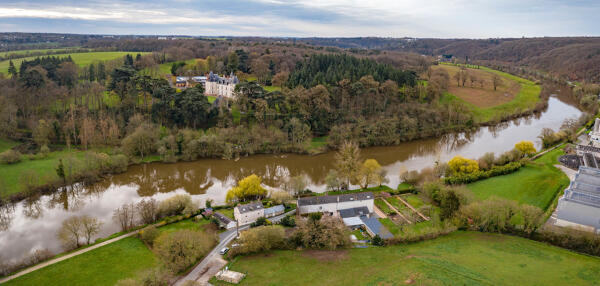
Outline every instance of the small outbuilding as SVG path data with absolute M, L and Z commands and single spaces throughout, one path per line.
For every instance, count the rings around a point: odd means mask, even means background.
M 220 227 L 227 229 L 235 228 L 236 226 L 236 222 L 231 219 L 223 214 L 219 212 L 214 212 L 213 215 L 218 221 Z
M 229 270 L 227 268 L 218 272 L 215 276 L 216 280 L 224 281 L 230 283 L 236 284 L 240 283 L 242 279 L 246 276 L 244 273 L 237 272 Z

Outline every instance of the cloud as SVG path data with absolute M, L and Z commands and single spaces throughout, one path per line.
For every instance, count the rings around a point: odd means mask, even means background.
M 476 37 L 483 38 L 494 37 L 599 35 L 600 20 L 596 16 L 600 9 L 600 4 L 595 1 L 541 0 L 506 0 L 502 1 L 470 0 L 372 0 L 368 1 L 348 0 L 321 0 L 317 1 L 301 0 L 206 0 L 202 1 L 186 0 L 161 1 L 157 0 L 108 0 L 104 1 L 42 0 L 6 3 L 0 7 L 0 30 L 7 31 L 138 34 L 171 34 L 253 36 L 370 36 L 397 37 L 409 36 L 420 37 Z

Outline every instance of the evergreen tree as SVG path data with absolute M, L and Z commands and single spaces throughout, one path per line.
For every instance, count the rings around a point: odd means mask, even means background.
M 17 76 L 17 70 L 12 61 L 11 59 L 9 62 L 8 74 L 9 73 L 13 79 L 14 78 Z
M 88 80 L 91 82 L 95 81 L 96 77 L 95 67 L 94 64 L 90 64 L 88 68 L 88 76 L 89 76 Z

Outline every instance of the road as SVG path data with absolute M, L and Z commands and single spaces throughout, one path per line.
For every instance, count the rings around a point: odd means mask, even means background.
M 204 284 L 219 270 L 227 263 L 221 257 L 219 251 L 230 243 L 233 239 L 237 237 L 237 232 L 235 228 L 234 229 L 228 230 L 219 235 L 220 242 L 196 267 L 185 276 L 177 280 L 174 284 L 176 286 L 181 286 L 184 282 L 189 280 L 198 281 Z M 274 222 L 278 222 L 287 215 L 294 214 L 296 210 L 293 210 L 281 215 L 270 218 L 269 221 Z M 240 231 L 248 229 L 250 225 L 239 226 Z M 211 263 L 216 265 L 212 266 Z

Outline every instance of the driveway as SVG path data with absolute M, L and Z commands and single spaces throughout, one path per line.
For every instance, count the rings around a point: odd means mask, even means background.
M 184 282 L 190 280 L 200 282 L 201 285 L 207 285 L 209 280 L 221 269 L 227 264 L 227 261 L 223 259 L 219 252 L 223 248 L 227 246 L 233 239 L 237 237 L 237 232 L 235 228 L 223 232 L 219 236 L 220 242 L 196 267 L 185 276 L 177 280 L 174 285 L 178 286 L 183 285 Z M 296 209 L 291 211 L 268 219 L 272 222 L 278 222 L 286 216 L 295 213 Z M 239 227 L 240 232 L 251 227 L 249 224 Z

